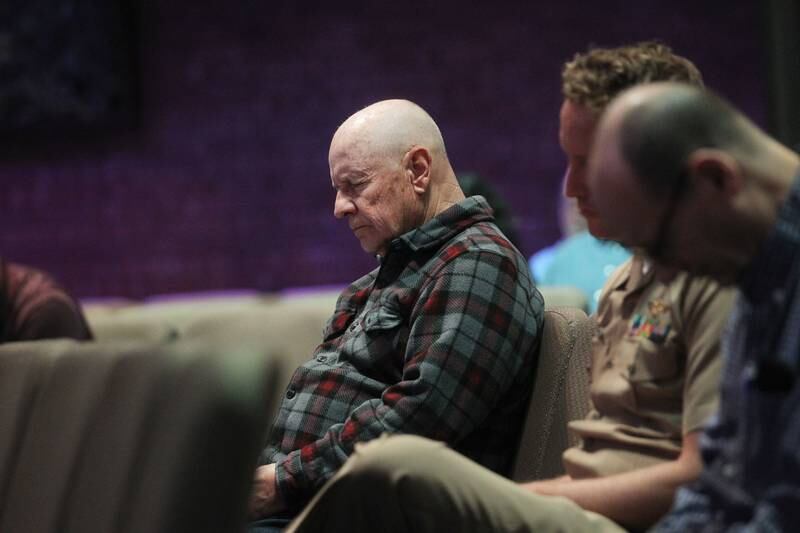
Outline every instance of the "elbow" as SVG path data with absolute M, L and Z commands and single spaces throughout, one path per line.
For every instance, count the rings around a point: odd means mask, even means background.
M 698 444 L 699 436 L 698 432 L 694 432 L 684 437 L 681 453 L 675 462 L 676 470 L 676 485 L 682 485 L 693 481 L 698 478 L 703 468 L 703 464 Z

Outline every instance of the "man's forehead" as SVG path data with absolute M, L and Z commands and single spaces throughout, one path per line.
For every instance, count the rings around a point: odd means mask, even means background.
M 352 136 L 347 132 L 341 130 L 341 128 L 334 134 L 329 147 L 329 157 L 340 154 L 349 150 L 351 145 L 353 144 Z
M 568 99 L 563 99 L 560 111 L 560 116 L 569 115 L 576 119 L 583 121 L 595 121 L 598 117 L 598 112 L 591 108 L 577 101 Z
M 343 149 L 332 152 L 329 161 L 331 180 L 334 187 L 339 183 L 346 181 L 353 181 L 360 180 L 371 175 L 377 171 L 379 167 L 373 158 L 366 157 L 363 153 L 356 153 L 351 150 Z
M 335 136 L 329 148 L 329 162 L 330 166 L 351 165 L 354 161 L 367 159 L 369 149 L 368 144 L 363 140 L 359 140 L 351 136 Z
M 590 158 L 597 166 L 598 173 L 603 174 L 604 167 L 611 165 L 627 166 L 621 156 L 619 140 L 620 128 L 622 117 L 616 108 L 609 107 L 599 119 L 594 132 L 592 145 L 590 153 Z
M 588 154 L 589 146 L 592 139 L 598 120 L 598 116 L 596 112 L 578 103 L 569 100 L 565 100 L 562 105 L 559 123 L 559 139 L 563 148 L 567 148 L 571 151 L 579 150 Z

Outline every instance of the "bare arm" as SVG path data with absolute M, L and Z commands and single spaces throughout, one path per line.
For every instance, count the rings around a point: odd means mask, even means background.
M 531 482 L 523 485 L 526 489 L 540 494 L 562 496 L 573 501 L 583 508 L 605 516 L 624 526 L 640 529 L 650 527 L 670 509 L 676 489 L 680 486 L 693 480 L 699 475 L 702 465 L 699 453 L 699 430 L 684 435 L 681 455 L 672 461 L 624 473 L 601 478 L 573 480 L 565 476 L 551 480 Z

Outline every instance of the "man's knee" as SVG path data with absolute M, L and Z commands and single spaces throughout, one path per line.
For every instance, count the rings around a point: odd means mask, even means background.
M 442 456 L 451 452 L 444 443 L 412 435 L 384 435 L 379 438 L 366 443 L 357 445 L 356 450 L 346 465 L 346 470 L 349 476 L 362 477 L 375 481 L 383 479 L 387 480 L 396 479 L 396 475 L 400 473 L 413 476 L 429 470 L 431 461 L 435 464 L 441 462 Z
M 370 505 L 364 502 L 374 502 L 377 506 L 380 502 L 404 500 L 409 489 L 419 488 L 425 491 L 427 485 L 440 483 L 446 472 L 429 468 L 431 461 L 441 463 L 437 458 L 442 453 L 455 454 L 442 443 L 419 437 L 406 435 L 396 436 L 384 435 L 370 442 L 356 445 L 355 451 L 336 475 L 325 487 L 324 505 L 318 504 L 315 511 L 327 516 L 333 509 L 351 505 L 356 494 L 363 505 L 360 511 L 366 514 L 371 513 Z M 420 491 L 412 490 L 412 494 Z

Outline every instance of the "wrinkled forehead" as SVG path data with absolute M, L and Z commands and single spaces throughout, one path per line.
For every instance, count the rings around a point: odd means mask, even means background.
M 362 136 L 356 135 L 351 131 L 343 130 L 340 128 L 333 137 L 329 149 L 328 157 L 331 168 L 336 164 L 342 164 L 346 162 L 364 161 L 374 152 L 374 148 L 368 136 Z
M 338 180 L 361 180 L 393 168 L 400 163 L 385 156 L 382 150 L 368 139 L 358 138 L 351 136 L 344 136 L 333 139 L 329 152 L 329 166 L 332 183 L 336 186 Z

